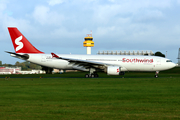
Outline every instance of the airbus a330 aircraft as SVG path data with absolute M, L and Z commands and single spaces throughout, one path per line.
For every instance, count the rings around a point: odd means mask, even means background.
M 51 72 L 53 68 L 67 70 L 74 70 L 89 71 L 89 74 L 86 74 L 85 77 L 98 77 L 97 71 L 103 71 L 107 73 L 109 75 L 119 75 L 125 72 L 126 71 L 156 71 L 155 76 L 155 77 L 159 77 L 158 76 L 159 71 L 170 69 L 176 66 L 171 60 L 164 58 L 155 56 L 123 55 L 81 55 L 63 54 L 59 54 L 57 55 L 53 53 L 49 54 L 45 54 L 45 53 L 40 51 L 33 46 L 16 27 L 8 27 L 12 42 L 14 46 L 15 52 L 6 52 L 11 54 L 11 56 L 25 60 L 42 66 L 47 73 Z

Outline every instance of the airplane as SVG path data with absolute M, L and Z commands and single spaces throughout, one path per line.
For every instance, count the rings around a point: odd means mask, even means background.
M 11 56 L 31 62 L 42 66 L 43 70 L 47 73 L 51 73 L 53 69 L 53 68 L 67 70 L 71 70 L 90 71 L 88 72 L 90 73 L 85 75 L 86 78 L 92 77 L 90 78 L 99 77 L 98 73 L 97 72 L 101 71 L 105 72 L 109 75 L 119 75 L 124 74 L 125 71 L 153 71 L 155 72 L 155 76 L 157 79 L 159 72 L 160 71 L 167 70 L 172 68 L 176 66 L 176 64 L 174 63 L 169 59 L 161 57 L 155 56 L 151 56 L 129 55 L 84 55 L 62 54 L 57 54 L 53 53 L 49 54 L 46 54 L 35 48 L 24 36 L 16 27 L 8 27 L 8 29 L 14 48 L 15 52 L 11 52 L 5 51 L 10 54 L 11 54 Z

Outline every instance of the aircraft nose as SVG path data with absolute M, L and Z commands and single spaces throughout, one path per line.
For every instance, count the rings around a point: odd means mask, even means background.
M 173 67 L 178 66 L 178 64 L 172 63 L 172 68 L 175 68 Z
M 168 69 L 174 68 L 174 67 L 178 65 L 172 62 L 169 62 L 168 65 Z

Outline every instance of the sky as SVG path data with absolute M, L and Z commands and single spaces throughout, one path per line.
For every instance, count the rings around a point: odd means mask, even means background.
M 92 54 L 97 54 L 98 51 L 133 51 L 152 50 L 154 53 L 159 51 L 166 55 L 170 59 L 177 64 L 178 51 L 180 46 L 180 0 L 0 0 L 0 60 L 4 64 L 15 64 L 16 61 L 22 62 L 24 61 L 12 57 L 3 51 L 15 52 L 8 32 L 7 27 L 17 27 L 30 42 L 38 49 L 46 53 L 50 53 L 52 52 L 60 54 L 86 54 L 86 48 L 83 47 L 84 37 L 92 31 L 93 40 L 95 44 L 92 48 Z

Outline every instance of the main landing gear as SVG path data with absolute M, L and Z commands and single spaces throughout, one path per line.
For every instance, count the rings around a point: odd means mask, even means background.
M 156 71 L 155 76 L 153 77 L 158 78 L 159 71 Z
M 46 67 L 42 67 L 42 71 L 43 69 L 46 73 L 47 74 L 52 74 L 53 69 L 51 68 Z
M 97 71 L 93 68 L 91 68 L 89 69 L 90 73 L 85 75 L 86 78 L 98 78 L 100 76 L 95 72 Z
M 88 78 L 98 78 L 100 76 L 96 73 L 91 73 L 93 74 L 86 74 L 85 77 Z

